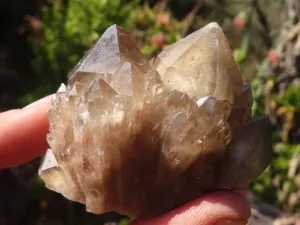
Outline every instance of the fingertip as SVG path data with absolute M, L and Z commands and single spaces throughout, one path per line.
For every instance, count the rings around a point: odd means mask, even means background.
M 27 110 L 31 108 L 35 108 L 40 105 L 45 104 L 43 105 L 48 104 L 50 104 L 51 100 L 53 96 L 54 95 L 49 95 L 45 97 L 40 99 L 39 100 L 32 103 L 28 105 L 23 108 L 25 110 Z
M 250 217 L 251 211 L 249 205 L 243 196 L 235 192 L 225 190 L 223 191 L 219 191 L 211 192 L 207 193 L 200 197 L 186 204 L 163 215 L 149 220 L 150 219 L 143 220 L 143 219 L 135 221 L 132 225 L 180 225 L 184 224 L 187 225 L 212 225 L 217 223 L 218 221 L 226 219 L 227 220 L 238 220 L 236 221 L 246 220 Z
M 1 127 L 0 128 L 0 169 L 3 168 L 12 167 L 26 162 L 40 156 L 44 154 L 46 150 L 48 145 L 46 139 L 46 135 L 49 129 L 49 125 L 47 115 L 48 110 L 50 106 L 50 101 L 45 101 L 39 103 L 34 106 L 30 107 L 26 107 L 22 109 L 17 109 L 8 111 L 0 114 Z

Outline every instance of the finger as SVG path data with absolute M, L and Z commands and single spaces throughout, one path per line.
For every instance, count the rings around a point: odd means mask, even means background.
M 50 104 L 50 100 L 51 96 L 48 96 L 22 109 L 11 110 L 0 114 L 0 169 L 3 168 L 12 167 L 26 162 L 44 154 L 47 148 L 46 135 L 48 131 L 49 124 L 48 123 L 47 114 Z
M 237 225 L 243 225 L 247 224 L 247 220 L 250 215 L 250 208 L 248 204 L 244 198 L 236 192 L 228 191 L 218 191 L 214 192 L 208 193 L 189 203 L 169 212 L 162 216 L 148 220 L 139 220 L 135 221 L 132 225 L 198 225 L 212 225 L 216 224 L 220 225 L 224 224 Z

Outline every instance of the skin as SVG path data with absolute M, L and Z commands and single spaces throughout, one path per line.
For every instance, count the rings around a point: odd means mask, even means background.
M 46 135 L 48 131 L 49 127 L 47 116 L 47 112 L 50 106 L 50 102 L 51 96 L 49 96 L 20 109 L 11 110 L 0 114 L 0 169 L 12 167 L 25 163 L 44 154 L 48 146 L 46 139 Z M 156 218 L 146 219 L 137 219 L 131 224 L 136 225 L 192 225 L 204 225 L 223 224 L 238 225 L 247 224 L 247 220 L 250 215 L 250 209 L 248 204 L 242 195 L 233 191 L 221 190 L 220 191 L 210 192 L 182 206 Z

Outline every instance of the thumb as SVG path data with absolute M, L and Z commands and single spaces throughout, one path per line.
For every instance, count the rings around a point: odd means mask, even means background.
M 186 204 L 163 215 L 155 218 L 149 219 L 144 219 L 138 220 L 133 222 L 132 225 L 216 225 L 247 225 L 247 220 L 250 216 L 250 208 L 248 204 L 244 198 L 240 194 L 230 191 L 225 191 L 221 191 L 211 192 L 204 195 Z

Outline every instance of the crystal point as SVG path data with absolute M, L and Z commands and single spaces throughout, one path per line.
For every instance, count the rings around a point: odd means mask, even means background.
M 191 97 L 201 98 L 210 95 L 214 96 L 219 100 L 226 100 L 233 103 L 234 99 L 240 92 L 243 86 L 243 82 L 231 52 L 229 45 L 225 36 L 220 27 L 215 23 L 211 23 L 183 39 L 168 47 L 164 51 L 157 56 L 156 69 L 160 75 L 164 83 L 166 89 L 176 89 L 180 91 L 185 92 Z
M 107 29 L 101 37 L 69 74 L 68 87 L 62 85 L 52 99 L 52 106 L 49 112 L 50 130 L 47 139 L 52 150 L 48 150 L 39 172 L 47 187 L 62 194 L 68 199 L 85 204 L 88 211 L 98 214 L 113 211 L 132 217 L 157 215 L 179 206 L 207 191 L 222 188 L 244 188 L 266 168 L 272 156 L 271 140 L 266 119 L 251 119 L 252 96 L 251 87 L 243 84 L 242 79 L 225 36 L 220 27 L 216 23 L 212 23 L 164 49 L 154 61 L 147 61 L 133 40 L 118 26 L 114 25 Z
M 44 159 L 39 169 L 39 174 L 43 173 L 42 172 L 42 171 L 53 168 L 54 167 L 58 167 L 58 164 L 56 159 L 54 155 L 52 150 L 50 149 L 48 149 L 45 156 L 44 155 Z
M 269 123 L 269 119 L 266 117 L 262 117 L 253 120 L 249 122 L 241 134 L 232 141 L 228 147 L 228 151 L 222 161 L 219 171 L 217 182 L 220 188 L 230 188 L 243 190 L 247 189 L 249 183 L 256 179 L 265 169 L 268 165 L 273 156 L 272 147 L 272 140 L 270 127 Z
M 111 97 L 116 95 L 117 93 L 114 89 L 107 84 L 103 79 L 99 78 L 94 82 L 92 84 L 87 90 L 85 94 L 85 100 L 89 102 L 100 98 L 111 98 Z
M 127 35 L 123 29 L 116 25 L 113 25 L 105 31 L 101 37 L 87 53 L 83 58 L 75 67 L 69 74 L 69 78 L 73 80 L 73 76 L 76 77 L 78 72 L 91 73 L 114 74 L 121 68 L 124 62 L 127 62 L 136 66 L 139 66 L 145 69 L 147 68 L 147 62 L 145 58 L 137 46 L 131 38 L 131 37 Z

